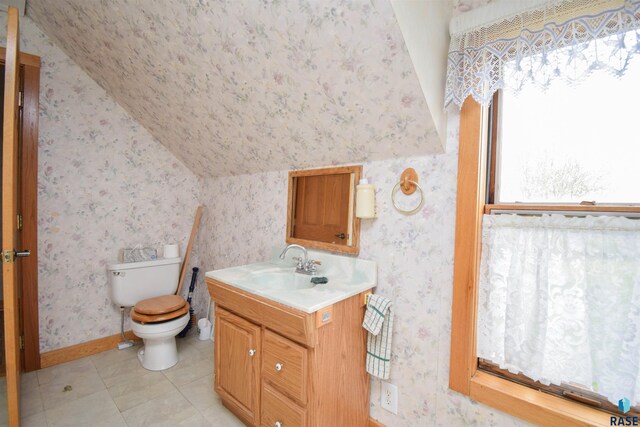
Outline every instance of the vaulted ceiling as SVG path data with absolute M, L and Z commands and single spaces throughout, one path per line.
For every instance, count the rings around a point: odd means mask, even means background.
M 27 15 L 162 144 L 199 176 L 218 176 L 349 163 L 442 152 L 431 117 L 389 0 L 284 0 L 276 1 L 240 0 L 218 1 L 190 0 L 158 0 L 138 2 L 123 0 L 28 0 Z

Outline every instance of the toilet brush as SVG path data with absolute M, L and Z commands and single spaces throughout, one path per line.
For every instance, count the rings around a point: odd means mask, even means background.
M 190 285 L 188 295 L 187 302 L 189 305 L 189 311 L 190 317 L 189 321 L 185 327 L 177 336 L 181 338 L 185 337 L 187 333 L 191 328 L 194 323 L 195 325 L 195 318 L 194 311 L 191 305 L 192 298 L 194 289 L 196 284 L 196 280 L 199 269 L 198 267 L 193 267 L 192 271 L 193 271 Z

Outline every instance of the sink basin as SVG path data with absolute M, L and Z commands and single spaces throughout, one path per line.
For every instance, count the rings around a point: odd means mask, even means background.
M 312 313 L 325 307 L 375 287 L 377 283 L 377 267 L 375 262 L 352 257 L 329 254 L 317 251 L 309 250 L 309 259 L 321 261 L 321 266 L 318 276 L 328 278 L 329 283 L 316 285 L 311 283 L 312 276 L 295 273 L 295 261 L 290 257 L 283 261 L 276 258 L 282 249 L 277 247 L 274 251 L 274 258 L 270 261 L 244 265 L 206 272 L 206 277 L 216 280 L 250 293 L 257 295 L 308 313 Z
M 264 290 L 295 290 L 311 288 L 315 286 L 310 282 L 310 276 L 305 276 L 291 272 L 273 271 L 268 271 L 264 272 L 258 271 L 251 274 L 252 278 L 250 279 L 260 288 Z

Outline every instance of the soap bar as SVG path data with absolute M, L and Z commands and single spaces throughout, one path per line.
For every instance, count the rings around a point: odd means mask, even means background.
M 311 278 L 311 283 L 316 284 L 324 284 L 328 283 L 328 279 L 325 277 L 315 277 Z

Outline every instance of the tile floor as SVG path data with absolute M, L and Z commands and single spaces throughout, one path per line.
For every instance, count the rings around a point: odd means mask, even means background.
M 113 350 L 23 375 L 21 397 L 21 425 L 25 427 L 34 426 L 145 426 L 214 426 L 225 427 L 244 426 L 241 422 L 223 406 L 213 390 L 213 341 L 199 341 L 195 335 L 191 338 L 177 339 L 180 360 L 176 366 L 161 372 L 151 372 L 142 368 L 136 356 L 141 344 L 125 350 Z M 6 408 L 3 415 L 0 409 L 0 419 L 6 424 Z M 71 391 L 63 391 L 66 385 L 71 385 Z

